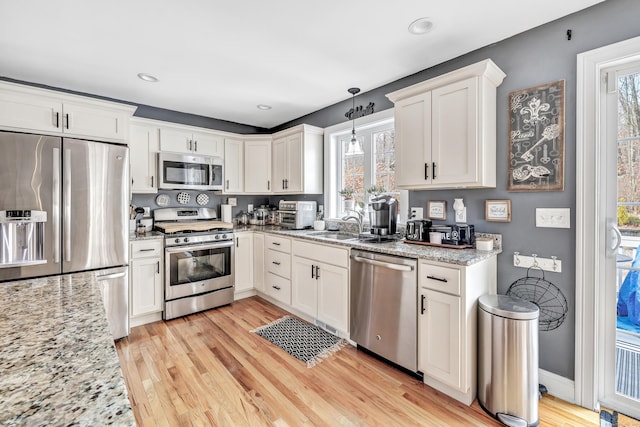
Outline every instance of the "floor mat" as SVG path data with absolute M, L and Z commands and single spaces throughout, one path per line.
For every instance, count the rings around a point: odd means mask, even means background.
M 258 328 L 252 331 L 281 348 L 294 357 L 306 363 L 309 369 L 343 347 L 347 345 L 347 341 L 331 334 L 318 327 L 290 316 L 286 316 L 269 324 Z

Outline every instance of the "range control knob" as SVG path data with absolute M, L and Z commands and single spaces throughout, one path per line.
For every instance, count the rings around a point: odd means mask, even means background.
M 184 243 L 188 243 L 189 241 L 189 239 L 190 238 L 186 237 L 183 239 Z
M 180 239 L 178 238 L 176 238 L 175 241 L 176 244 L 180 243 Z
M 220 239 L 220 235 L 218 234 L 216 234 L 215 237 L 216 240 L 219 240 Z
M 228 238 L 227 234 L 223 234 L 222 237 L 223 239 L 227 239 Z

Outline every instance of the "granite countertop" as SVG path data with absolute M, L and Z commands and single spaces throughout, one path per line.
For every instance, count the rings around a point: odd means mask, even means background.
M 327 231 L 303 230 L 293 230 L 282 228 L 278 226 L 237 226 L 233 231 L 257 231 L 319 242 L 380 253 L 441 262 L 466 266 L 471 265 L 492 257 L 502 252 L 501 248 L 497 246 L 491 251 L 481 251 L 474 249 L 460 249 L 412 244 L 406 243 L 400 240 L 382 243 L 369 243 L 358 241 L 357 238 L 342 240 L 327 236 L 334 233 Z M 477 232 L 477 236 L 486 234 Z
M 98 284 L 90 272 L 59 276 L 0 283 L 0 405 L 0 425 L 12 426 L 85 425 L 105 425 L 134 426 L 135 422 L 114 344 L 108 326 Z

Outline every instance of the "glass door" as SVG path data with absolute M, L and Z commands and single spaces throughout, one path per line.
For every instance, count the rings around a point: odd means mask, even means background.
M 599 400 L 605 406 L 636 417 L 640 414 L 640 323 L 640 98 L 640 62 L 630 65 L 614 67 L 604 71 L 603 78 L 604 103 L 603 108 L 604 126 L 603 131 L 606 135 L 606 179 L 605 208 L 609 231 L 608 247 L 604 248 L 606 281 L 599 289 L 602 316 L 600 323 L 604 329 L 599 342 L 600 366 L 600 383 Z

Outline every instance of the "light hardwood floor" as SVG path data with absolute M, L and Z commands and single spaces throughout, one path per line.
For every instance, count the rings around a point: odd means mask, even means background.
M 344 348 L 319 364 L 311 368 L 250 331 L 279 318 L 288 313 L 258 297 L 251 297 L 226 306 L 166 322 L 157 322 L 132 329 L 131 335 L 116 344 L 136 420 L 140 426 L 188 426 L 192 425 L 249 426 L 501 426 L 479 407 L 477 401 L 469 408 L 415 379 L 350 346 Z M 546 395 L 539 404 L 541 426 L 599 426 L 598 414 Z

